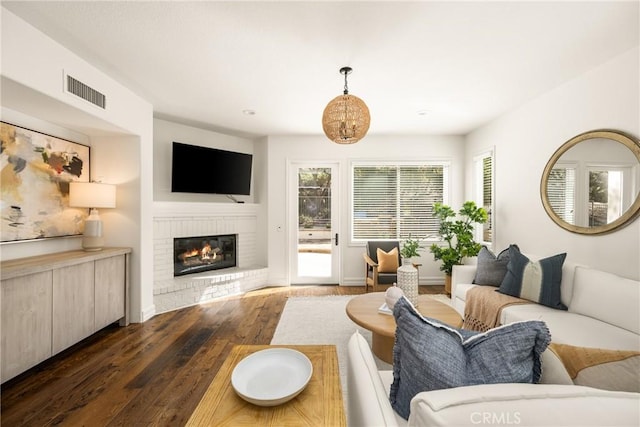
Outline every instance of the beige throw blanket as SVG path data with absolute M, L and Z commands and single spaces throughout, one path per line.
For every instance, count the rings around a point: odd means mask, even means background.
M 516 304 L 530 304 L 530 301 L 514 297 L 497 292 L 497 288 L 492 286 L 475 286 L 468 291 L 466 295 L 463 329 L 484 332 L 500 325 L 501 310 L 505 307 Z

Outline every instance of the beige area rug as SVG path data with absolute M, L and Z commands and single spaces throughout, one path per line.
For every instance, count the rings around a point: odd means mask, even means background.
M 345 409 L 348 395 L 346 376 L 347 358 L 347 345 L 350 338 L 356 330 L 371 344 L 371 332 L 357 325 L 348 318 L 345 310 L 347 302 L 354 296 L 348 296 L 294 297 L 288 299 L 273 337 L 271 344 L 290 344 L 299 345 L 328 344 L 336 345 Z M 393 366 L 375 357 L 378 369 L 391 370 Z M 430 295 L 441 302 L 450 303 L 450 299 L 444 295 Z

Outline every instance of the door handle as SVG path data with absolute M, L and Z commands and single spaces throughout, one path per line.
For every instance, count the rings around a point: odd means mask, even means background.
M 338 246 L 339 240 L 339 236 L 337 232 L 335 235 L 335 245 Z

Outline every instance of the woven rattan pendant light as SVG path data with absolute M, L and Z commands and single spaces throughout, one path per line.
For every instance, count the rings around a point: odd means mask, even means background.
M 352 68 L 348 67 L 344 67 L 340 69 L 340 73 L 344 75 L 344 92 L 329 102 L 323 113 L 322 122 L 324 132 L 329 139 L 338 144 L 352 144 L 357 142 L 365 136 L 370 126 L 370 115 L 369 110 L 365 103 L 359 98 L 348 93 L 347 76 L 352 72 Z

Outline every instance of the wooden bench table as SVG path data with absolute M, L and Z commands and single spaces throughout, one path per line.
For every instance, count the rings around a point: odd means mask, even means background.
M 340 380 L 336 348 L 332 345 L 237 345 L 233 349 L 209 387 L 187 423 L 187 426 L 303 426 L 346 426 L 346 422 Z M 231 375 L 236 365 L 245 357 L 260 350 L 277 347 L 294 349 L 303 353 L 309 358 L 313 366 L 312 377 L 304 390 L 293 399 L 281 405 L 270 407 L 261 407 L 245 401 L 237 395 L 231 384 Z

